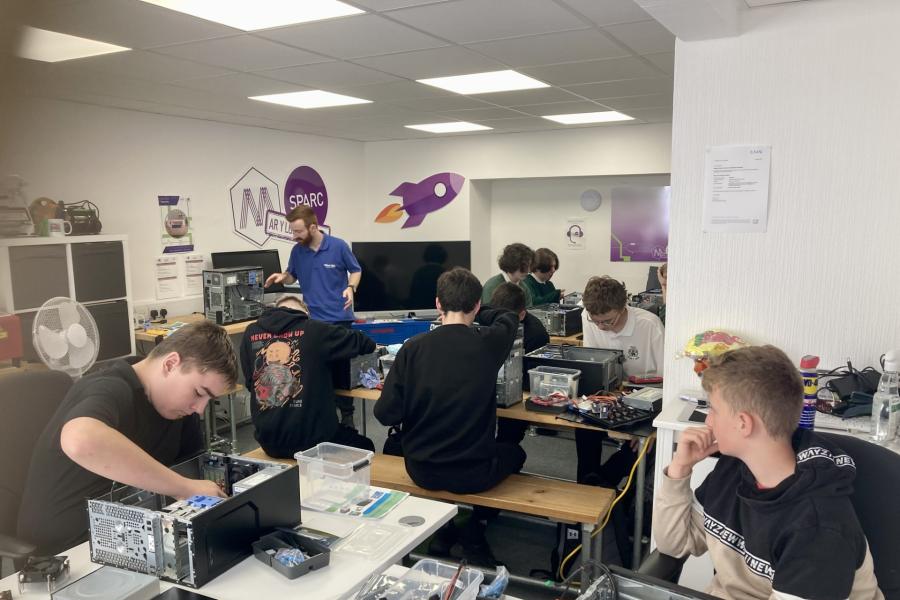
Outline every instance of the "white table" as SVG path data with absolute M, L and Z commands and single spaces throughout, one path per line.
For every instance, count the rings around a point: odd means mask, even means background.
M 379 522 L 403 528 L 405 535 L 400 543 L 376 556 L 365 557 L 339 551 L 332 553 L 329 566 L 309 573 L 295 580 L 290 580 L 251 556 L 199 589 L 199 593 L 221 600 L 245 600 L 249 598 L 314 598 L 318 600 L 331 600 L 351 597 L 372 573 L 380 572 L 397 562 L 457 514 L 457 505 L 409 496 Z M 84 542 L 65 553 L 69 558 L 71 567 L 69 583 L 101 567 L 90 562 L 88 542 Z M 312 528 L 327 530 L 346 523 L 349 517 L 304 510 L 302 514 L 303 524 Z M 18 583 L 15 574 L 0 580 L 0 590 L 13 590 L 13 598 L 50 599 L 47 591 L 38 584 L 30 584 L 22 597 L 18 593 Z M 414 515 L 426 519 L 423 525 L 412 527 L 399 524 L 399 518 Z M 161 592 L 174 585 L 161 580 Z

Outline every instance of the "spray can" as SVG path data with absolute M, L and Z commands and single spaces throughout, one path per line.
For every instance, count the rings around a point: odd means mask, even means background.
M 802 378 L 804 391 L 803 406 L 799 423 L 799 427 L 805 429 L 814 429 L 816 412 L 818 384 L 818 378 L 817 367 L 820 360 L 819 356 L 807 355 L 800 360 L 800 373 Z

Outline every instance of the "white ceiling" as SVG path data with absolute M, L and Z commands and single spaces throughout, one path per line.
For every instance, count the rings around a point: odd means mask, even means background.
M 28 25 L 130 47 L 134 51 L 51 64 L 15 59 L 26 93 L 108 106 L 365 141 L 435 137 L 402 125 L 466 119 L 495 129 L 470 135 L 572 128 L 542 119 L 540 115 L 617 109 L 636 118 L 633 123 L 671 122 L 674 49 L 674 36 L 631 0 L 344 0 L 365 10 L 367 14 L 248 33 L 134 0 L 38 0 Z M 463 96 L 416 83 L 415 79 L 453 75 L 512 68 L 551 84 L 549 88 L 490 94 Z M 304 110 L 251 101 L 246 96 L 319 89 L 371 99 L 373 104 Z

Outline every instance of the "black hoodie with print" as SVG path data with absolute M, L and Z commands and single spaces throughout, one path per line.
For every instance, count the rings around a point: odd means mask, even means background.
M 281 307 L 266 310 L 258 320 L 247 328 L 240 349 L 241 366 L 251 398 L 251 411 L 257 440 L 269 456 L 284 458 L 332 439 L 338 428 L 330 363 L 375 351 L 375 342 L 361 332 L 311 319 L 302 311 Z

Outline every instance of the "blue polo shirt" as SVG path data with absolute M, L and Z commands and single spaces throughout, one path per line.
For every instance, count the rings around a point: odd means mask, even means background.
M 352 309 L 343 309 L 344 301 L 342 294 L 348 285 L 348 273 L 361 272 L 361 267 L 345 241 L 326 234 L 317 252 L 298 243 L 292 249 L 287 269 L 290 274 L 299 281 L 304 300 L 309 308 L 311 318 L 327 322 L 350 321 L 355 318 Z

